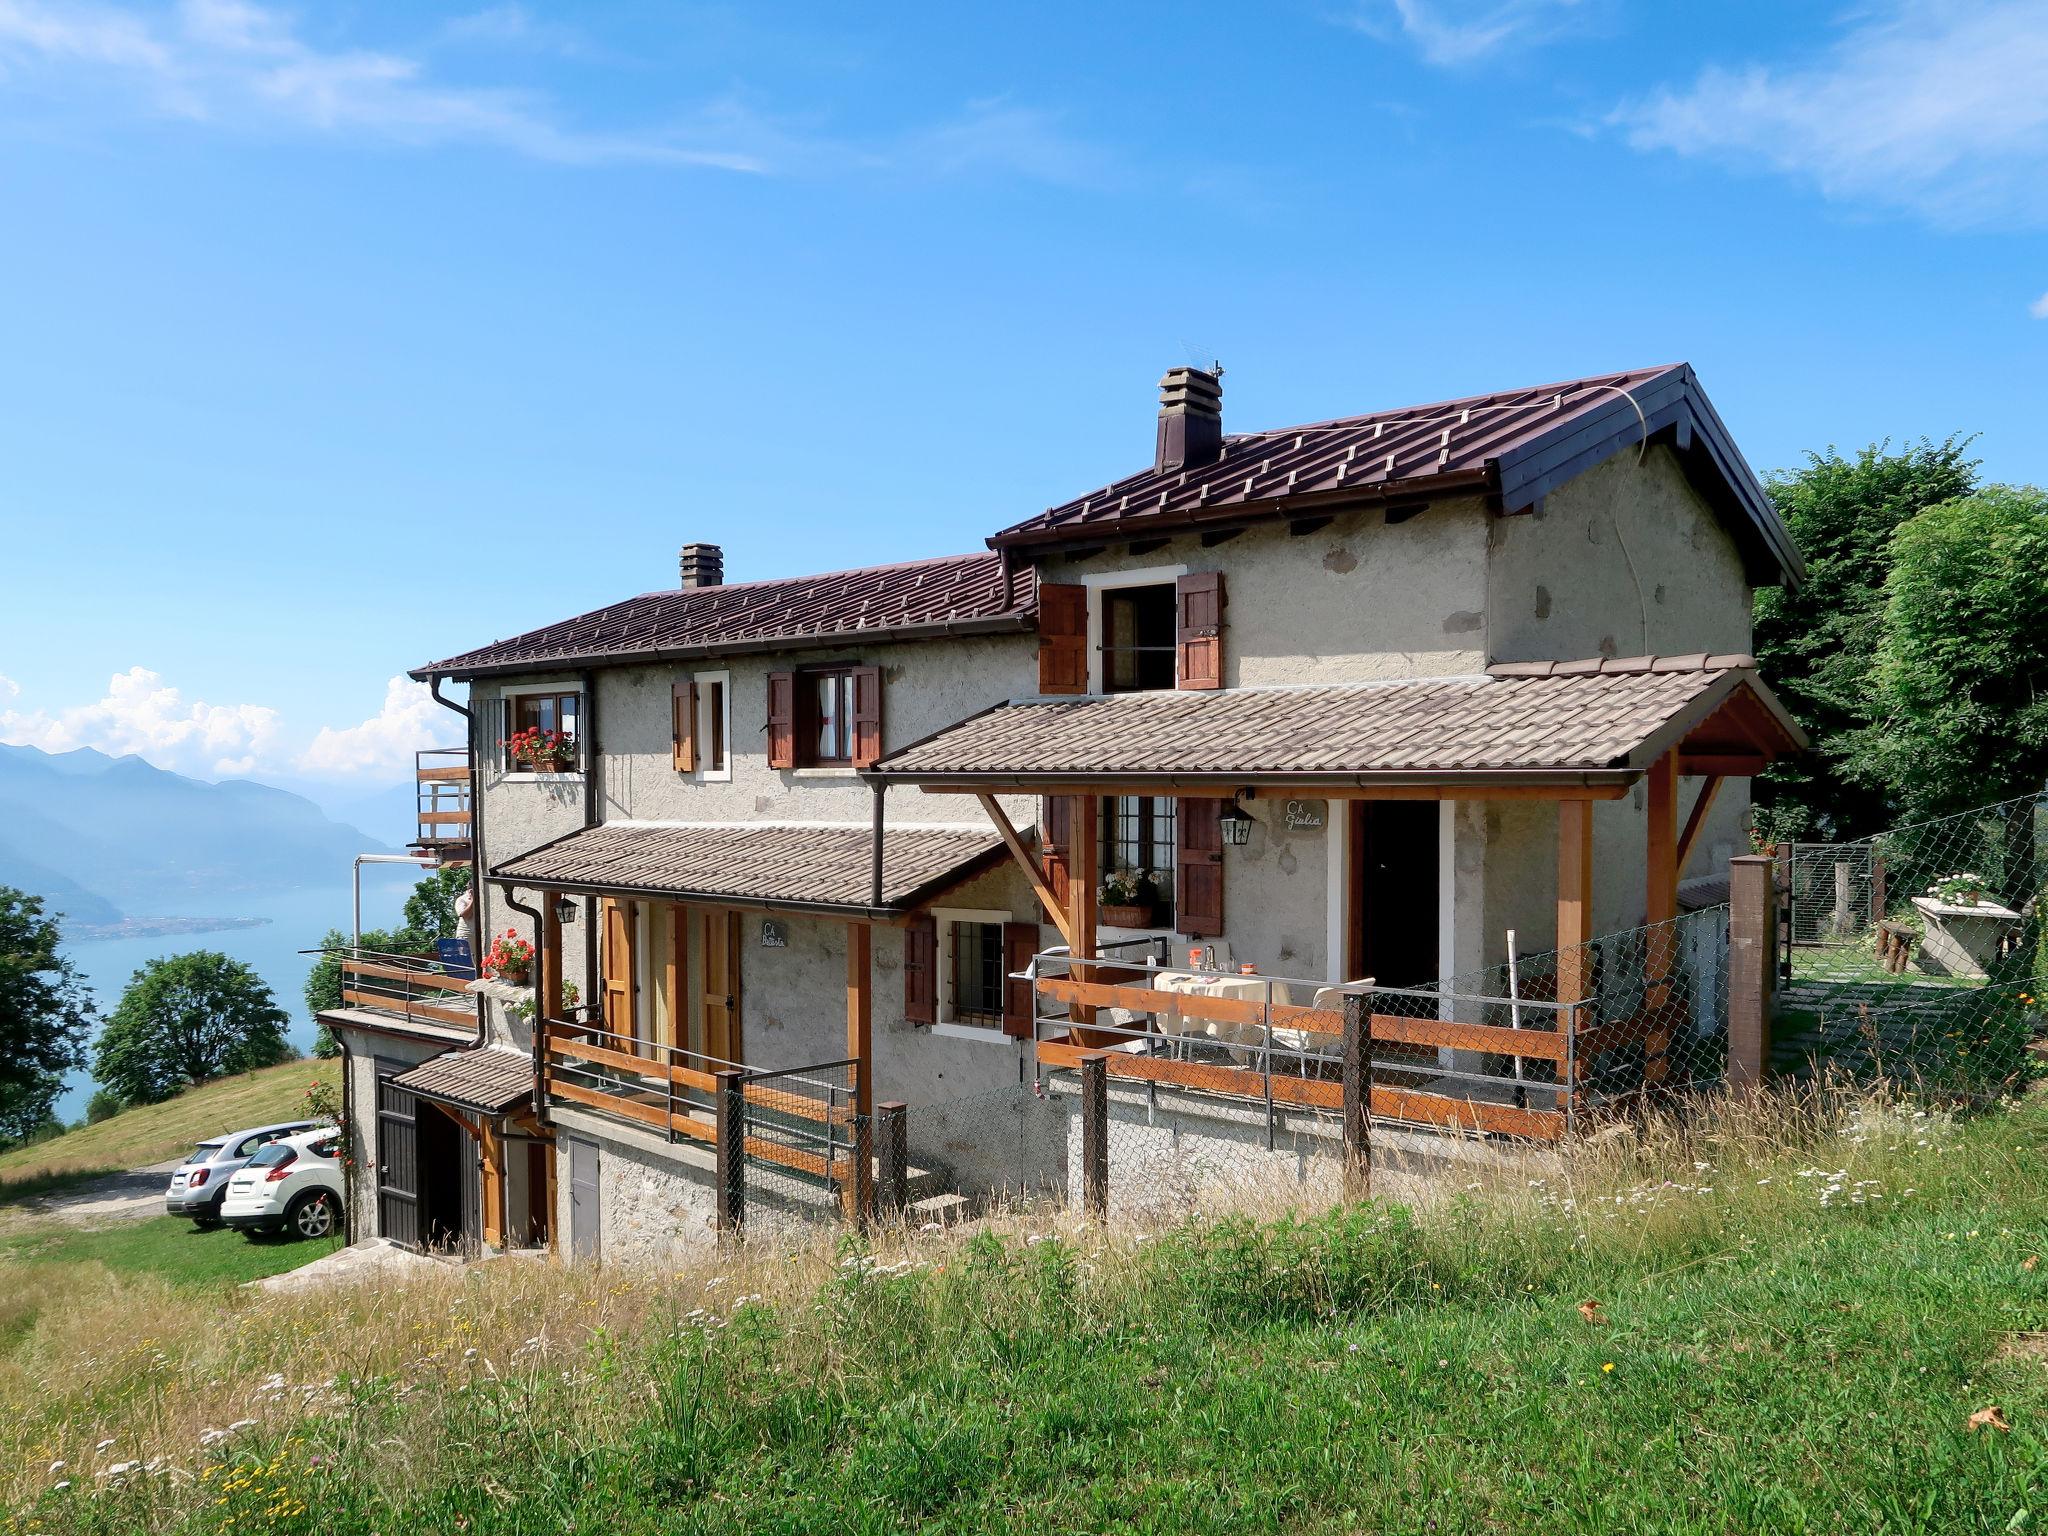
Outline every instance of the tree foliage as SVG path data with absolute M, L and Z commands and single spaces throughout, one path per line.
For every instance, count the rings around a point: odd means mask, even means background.
M 403 909 L 403 925 L 406 930 L 426 936 L 429 940 L 458 936 L 460 924 L 455 911 L 456 900 L 470 887 L 472 871 L 468 865 L 446 865 L 422 877 L 406 899 Z
M 1772 479 L 1769 490 L 1807 561 L 1807 578 L 1797 590 L 1767 589 L 1757 595 L 1753 641 L 1763 675 L 1815 743 L 1814 753 L 1771 769 L 1757 786 L 1760 825 L 1775 836 L 1859 836 L 1895 822 L 1898 807 L 1883 780 L 1849 769 L 1857 735 L 1876 722 L 1871 684 L 1886 607 L 1893 532 L 1921 513 L 1974 491 L 1978 463 L 1966 457 L 1971 439 L 1952 436 L 1939 444 L 1925 439 L 1896 453 L 1877 443 L 1846 459 L 1834 450 L 1810 456 L 1806 468 Z
M 25 1139 L 47 1127 L 66 1072 L 85 1063 L 87 1036 L 95 1015 L 90 992 L 72 964 L 57 953 L 62 936 L 55 916 L 45 916 L 41 899 L 11 887 L 0 887 L 0 1146 Z
M 471 869 L 465 865 L 450 865 L 422 877 L 404 903 L 402 927 L 364 931 L 361 940 L 362 948 L 389 955 L 430 954 L 437 939 L 457 936 L 463 927 L 455 912 L 456 899 L 471 886 Z M 321 956 L 308 975 L 303 994 L 308 1014 L 317 1021 L 321 1013 L 342 1007 L 342 979 L 339 952 L 353 944 L 349 935 L 332 928 L 320 939 Z M 325 1024 L 318 1025 L 312 1054 L 329 1059 L 339 1054 L 339 1047 Z
M 1893 535 L 1881 635 L 1868 688 L 1872 720 L 1845 740 L 1841 758 L 1857 782 L 1892 797 L 1907 820 L 1940 816 L 2041 790 L 2048 781 L 2048 490 L 1995 486 L 1919 513 Z
M 218 952 L 201 950 L 151 961 L 135 973 L 102 1034 L 94 1058 L 94 1074 L 105 1087 L 129 1104 L 160 1102 L 190 1086 L 286 1060 L 293 1054 L 284 1034 L 289 1020 L 259 976 L 247 965 Z

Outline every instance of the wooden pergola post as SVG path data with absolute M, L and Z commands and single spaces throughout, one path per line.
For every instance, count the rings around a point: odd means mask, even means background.
M 848 923 L 846 995 L 847 1007 L 847 1055 L 853 1062 L 853 1106 L 855 1117 L 852 1176 L 845 1187 L 846 1215 L 849 1221 L 865 1224 L 873 1213 L 873 1164 L 870 1143 L 873 1100 L 873 1030 L 872 925 L 864 920 Z
M 1097 968 L 1083 963 L 1095 957 L 1098 913 L 1098 796 L 1074 795 L 1071 803 L 1067 927 L 1070 956 L 1076 963 L 1071 972 L 1078 981 L 1097 981 Z M 1069 1018 L 1077 1025 L 1093 1024 L 1096 1009 L 1085 1005 L 1069 1005 Z
M 1675 966 L 1679 835 L 1677 820 L 1678 763 L 1675 749 L 1664 754 L 1651 767 L 1647 776 L 1646 855 L 1646 935 L 1644 1011 L 1645 1082 L 1654 1085 L 1664 1081 L 1669 1073 L 1668 1054 L 1673 1031 L 1669 1014 L 1672 997 L 1670 981 Z
M 1589 999 L 1592 987 L 1593 802 L 1584 799 L 1558 801 L 1558 863 L 1556 909 L 1558 1028 L 1575 1037 L 1579 1032 L 1580 1010 L 1573 1006 Z M 1583 1106 L 1583 1084 L 1589 1076 L 1590 1064 L 1577 1050 L 1574 1039 L 1560 1068 L 1560 1079 L 1569 1085 L 1563 1107 L 1574 1113 Z

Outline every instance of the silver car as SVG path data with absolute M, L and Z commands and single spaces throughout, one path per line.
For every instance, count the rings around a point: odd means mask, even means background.
M 263 1147 L 282 1138 L 321 1127 L 323 1121 L 303 1120 L 247 1129 L 199 1143 L 171 1177 L 166 1196 L 166 1209 L 170 1215 L 190 1217 L 203 1229 L 221 1224 L 221 1208 L 231 1176 Z

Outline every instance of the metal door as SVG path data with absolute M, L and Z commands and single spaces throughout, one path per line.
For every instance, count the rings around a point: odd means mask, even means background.
M 392 1087 L 390 1079 L 407 1069 L 401 1064 L 376 1062 L 377 1091 L 377 1153 L 378 1235 L 415 1248 L 421 1243 L 420 1195 L 416 1100 L 412 1093 Z
M 568 1142 L 570 1157 L 570 1255 L 573 1260 L 597 1260 L 600 1255 L 598 1174 L 598 1149 L 595 1143 L 572 1138 Z

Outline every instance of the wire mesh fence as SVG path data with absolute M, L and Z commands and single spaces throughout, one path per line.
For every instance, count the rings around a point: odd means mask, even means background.
M 858 1112 L 856 1062 L 851 1059 L 784 1070 L 747 1070 L 740 1086 L 738 1147 L 723 1149 L 717 1176 L 736 1188 L 738 1223 L 749 1228 L 817 1220 L 838 1221 L 873 1207 L 874 1155 L 870 1118 Z
M 2048 794 L 2034 794 L 1840 844 L 1795 843 L 1778 849 L 1781 951 L 1773 1056 L 1781 1072 L 1831 1071 L 1888 1082 L 1948 1102 L 1978 1101 L 2003 1094 L 2040 1069 L 2034 1047 L 2048 1024 L 2036 1002 L 2048 973 L 2048 935 L 2042 920 L 2044 886 L 2048 886 Z

